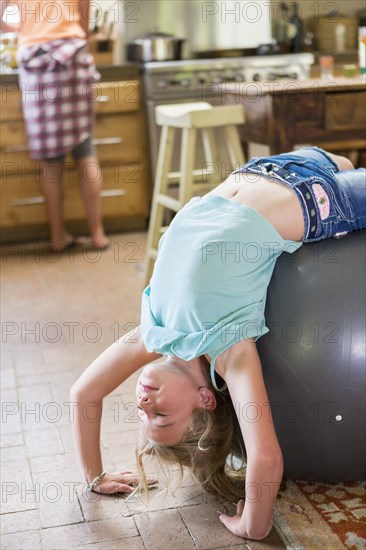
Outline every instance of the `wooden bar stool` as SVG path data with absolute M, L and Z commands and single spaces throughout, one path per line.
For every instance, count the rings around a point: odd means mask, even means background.
M 164 232 L 167 228 L 164 219 L 167 211 L 176 213 L 194 196 L 203 195 L 218 185 L 222 181 L 220 170 L 216 169 L 222 156 L 218 154 L 217 141 L 217 128 L 221 132 L 226 147 L 232 171 L 245 163 L 244 156 L 240 141 L 237 125 L 245 123 L 243 105 L 213 106 L 205 102 L 156 106 L 155 110 L 156 122 L 162 127 L 156 171 L 147 243 L 147 252 L 145 266 L 145 284 L 149 282 L 157 254 L 158 242 Z M 180 172 L 171 172 L 174 145 L 177 129 L 181 131 Z M 197 132 L 201 133 L 205 161 L 201 169 L 195 169 L 197 141 Z

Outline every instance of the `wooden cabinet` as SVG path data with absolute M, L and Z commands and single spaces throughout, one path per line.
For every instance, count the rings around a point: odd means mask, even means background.
M 246 113 L 245 122 L 240 128 L 242 143 L 256 143 L 268 145 L 272 155 L 289 151 L 300 145 L 316 145 L 330 151 L 340 152 L 350 155 L 366 148 L 366 88 L 365 83 L 361 77 L 354 78 L 335 78 L 331 81 L 311 79 L 303 81 L 282 81 L 270 83 L 228 84 L 225 91 L 225 102 L 230 103 L 242 103 Z
M 140 84 L 138 80 L 114 81 L 95 83 L 95 111 L 96 117 L 93 139 L 102 173 L 103 187 L 102 194 L 102 211 L 104 224 L 107 231 L 120 231 L 128 229 L 146 228 L 148 212 L 147 170 L 144 119 L 141 104 Z M 16 84 L 10 85 L 1 86 L 0 111 L 0 151 L 1 199 L 0 222 L 3 241 L 44 238 L 48 238 L 48 224 L 45 203 L 40 184 L 40 162 L 31 159 L 28 153 L 27 137 L 22 113 L 21 94 Z M 64 215 L 68 228 L 75 233 L 87 233 L 84 209 L 81 200 L 79 190 L 77 168 L 71 156 L 66 156 L 63 176 L 64 200 Z

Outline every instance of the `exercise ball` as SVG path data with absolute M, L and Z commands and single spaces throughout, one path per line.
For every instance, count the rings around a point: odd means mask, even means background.
M 268 290 L 266 310 L 266 321 L 270 331 L 257 342 L 277 434 L 284 457 L 284 474 L 286 478 L 329 482 L 365 479 L 366 470 L 365 376 L 366 369 L 365 352 L 365 268 L 366 230 L 354 232 L 340 239 L 331 239 L 303 245 L 295 254 L 284 253 L 277 263 Z

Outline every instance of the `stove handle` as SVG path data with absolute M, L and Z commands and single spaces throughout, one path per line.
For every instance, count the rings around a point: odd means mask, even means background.
M 287 79 L 285 78 L 296 80 L 298 79 L 298 75 L 296 72 L 288 73 L 280 73 L 272 72 L 268 74 L 268 79 L 270 80 Z

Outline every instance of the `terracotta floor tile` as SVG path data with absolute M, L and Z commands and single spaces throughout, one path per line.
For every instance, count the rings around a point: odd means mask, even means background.
M 217 499 L 217 500 L 195 506 L 190 506 L 179 509 L 183 520 L 189 527 L 192 536 L 199 550 L 209 549 L 222 547 L 233 546 L 238 543 L 242 544 L 243 541 L 231 534 L 218 519 L 219 516 L 218 511 L 222 511 L 222 503 Z
M 36 505 L 37 496 L 31 476 L 28 461 L 24 459 L 19 460 L 13 460 L 1 463 L 2 496 L 1 509 L 2 513 L 10 513 L 35 509 Z
M 1 459 L 0 460 L 2 462 L 18 460 L 26 460 L 27 458 L 27 448 L 24 444 L 20 446 L 10 446 L 1 449 L 0 454 Z
M 83 515 L 86 521 L 94 521 L 115 518 L 117 522 L 123 522 L 125 517 L 130 517 L 130 513 L 123 495 L 103 495 L 88 491 L 85 486 L 79 486 L 77 489 L 78 496 Z
M 73 477 L 73 473 L 66 470 L 52 470 L 54 471 L 33 474 L 33 482 L 39 496 L 36 500 L 37 506 L 39 513 L 41 527 L 45 529 L 62 525 L 76 524 L 85 521 L 79 503 L 76 492 L 76 488 L 79 480 Z
M 1 535 L 20 532 L 24 531 L 28 531 L 40 528 L 39 516 L 37 510 L 27 510 L 27 511 L 4 514 L 1 515 Z
M 7 389 L 16 388 L 15 372 L 13 368 L 2 368 L 0 372 L 0 386 L 3 390 Z
M 27 431 L 24 435 L 25 439 L 25 443 L 28 449 L 28 455 L 30 458 L 47 456 L 51 457 L 54 455 L 63 454 L 64 450 L 62 444 L 57 428 L 53 427 L 54 428 L 47 428 L 36 430 Z M 53 458 L 49 458 L 50 462 Z
M 249 550 L 249 549 L 245 541 L 241 542 L 237 543 L 239 544 L 230 544 L 230 545 L 218 548 L 215 548 L 215 550 Z
M 1 401 L 2 405 L 2 416 L 1 431 L 2 435 L 21 433 L 22 429 L 21 420 L 20 410 L 17 393 L 15 389 L 8 389 L 0 392 Z
M 10 433 L 6 434 L 2 433 L 0 434 L 1 444 L 1 448 L 13 447 L 22 446 L 24 443 L 23 433 Z
M 196 549 L 194 542 L 178 511 L 179 510 L 167 510 L 163 513 L 159 512 L 150 512 L 136 516 L 135 520 L 139 531 L 143 540 L 145 547 L 150 550 L 166 550 L 170 549 L 179 550 L 185 550 Z
M 136 536 L 134 537 L 126 538 L 108 541 L 107 546 L 105 542 L 97 543 L 92 543 L 88 545 L 83 545 L 78 547 L 78 550 L 141 550 L 147 550 L 145 546 L 141 537 Z
M 81 523 L 77 524 L 46 529 L 41 530 L 42 541 L 43 547 L 47 549 L 61 550 L 78 548 L 87 543 L 103 543 L 105 550 L 109 548 L 109 541 L 115 541 L 119 539 L 129 539 L 139 535 L 133 519 L 130 517 L 125 517 L 122 522 L 111 519 Z
M 52 457 L 48 456 L 42 456 L 31 458 L 29 460 L 30 468 L 33 475 L 37 475 L 45 472 L 60 471 L 68 470 L 68 471 L 72 472 L 72 476 L 73 480 L 81 481 L 83 480 L 77 464 L 75 460 L 75 453 L 65 453 L 52 455 Z
M 23 550 L 27 548 L 34 550 L 42 550 L 43 548 L 41 541 L 41 530 L 29 530 L 25 531 L 16 533 L 2 535 L 1 540 L 1 546 L 2 550 Z

